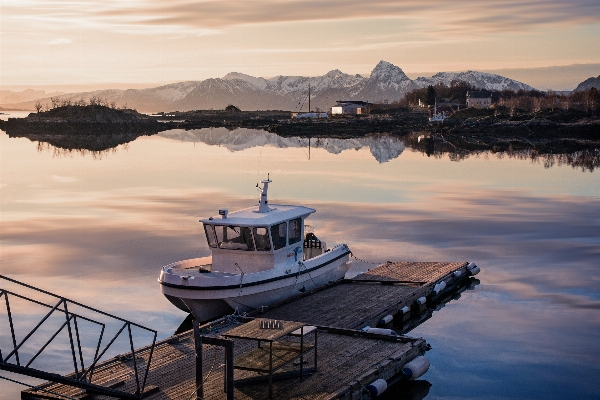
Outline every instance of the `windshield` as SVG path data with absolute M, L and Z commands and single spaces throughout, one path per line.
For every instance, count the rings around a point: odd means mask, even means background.
M 213 248 L 218 248 L 231 250 L 260 251 L 271 251 L 271 244 L 269 238 L 269 231 L 267 227 L 257 227 L 223 226 L 206 225 L 204 227 L 207 239 L 208 245 Z
M 222 249 L 243 250 L 254 250 L 254 242 L 252 237 L 251 228 L 247 227 L 231 226 L 215 226 L 215 230 L 218 247 Z

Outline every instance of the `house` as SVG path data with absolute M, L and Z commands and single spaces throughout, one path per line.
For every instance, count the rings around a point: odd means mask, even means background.
M 336 101 L 337 105 L 332 107 L 331 112 L 332 115 L 351 114 L 355 115 L 362 114 L 368 114 L 368 107 L 369 103 L 364 101 L 357 101 L 339 100 Z
M 467 91 L 467 97 L 466 101 L 467 103 L 467 107 L 486 108 L 491 107 L 492 96 L 492 92 L 480 91 Z

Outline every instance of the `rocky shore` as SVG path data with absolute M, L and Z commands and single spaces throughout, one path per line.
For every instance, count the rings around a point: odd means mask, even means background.
M 170 128 L 166 124 L 159 123 L 156 119 L 129 109 L 117 109 L 100 105 L 73 106 L 69 105 L 52 109 L 47 111 L 29 114 L 26 118 L 10 118 L 6 121 L 0 121 L 0 128 L 12 136 L 43 135 L 96 135 L 119 134 L 153 134 Z

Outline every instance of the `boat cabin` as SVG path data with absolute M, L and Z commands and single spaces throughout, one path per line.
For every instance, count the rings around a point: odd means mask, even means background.
M 212 271 L 227 272 L 237 274 L 258 272 L 280 267 L 290 268 L 291 265 L 303 260 L 303 247 L 307 247 L 304 238 L 304 219 L 317 210 L 308 207 L 287 205 L 268 205 L 267 192 L 269 180 L 262 180 L 264 185 L 259 205 L 230 213 L 226 210 L 219 210 L 220 218 L 212 218 L 200 220 L 203 224 L 208 244 L 212 251 Z M 314 239 L 307 242 L 312 245 Z

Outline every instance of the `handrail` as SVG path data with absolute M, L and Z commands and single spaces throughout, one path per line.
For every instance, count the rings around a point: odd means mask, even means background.
M 0 274 L 0 279 L 19 285 L 30 290 L 56 298 L 58 302 L 53 305 L 4 289 L 0 287 L 0 297 L 4 297 L 5 308 L 10 327 L 10 333 L 12 341 L 12 350 L 4 357 L 0 348 L 0 369 L 81 388 L 105 395 L 122 398 L 140 399 L 143 395 L 157 337 L 157 331 L 108 313 L 5 276 Z M 125 329 L 128 333 L 128 338 L 132 356 L 136 387 L 135 393 L 129 393 L 92 383 L 92 376 L 102 358 Z M 48 371 L 32 368 L 31 365 L 63 330 L 66 326 L 73 365 L 73 373 L 64 376 Z M 9 296 L 20 299 L 51 309 L 17 344 L 15 330 L 15 323 L 10 306 Z M 55 312 L 64 314 L 65 320 L 26 363 L 20 356 L 19 351 L 25 343 L 31 343 L 30 339 Z M 77 323 L 78 318 L 97 325 L 101 328 L 98 336 L 92 361 L 86 369 L 82 348 L 81 332 Z M 133 326 L 152 334 L 152 342 L 145 368 L 141 372 L 137 361 L 132 331 Z M 69 306 L 77 306 L 86 310 L 123 323 L 121 327 L 116 334 L 107 344 L 103 345 L 106 323 L 78 314 L 69 311 Z M 9 361 L 14 355 L 14 362 Z

